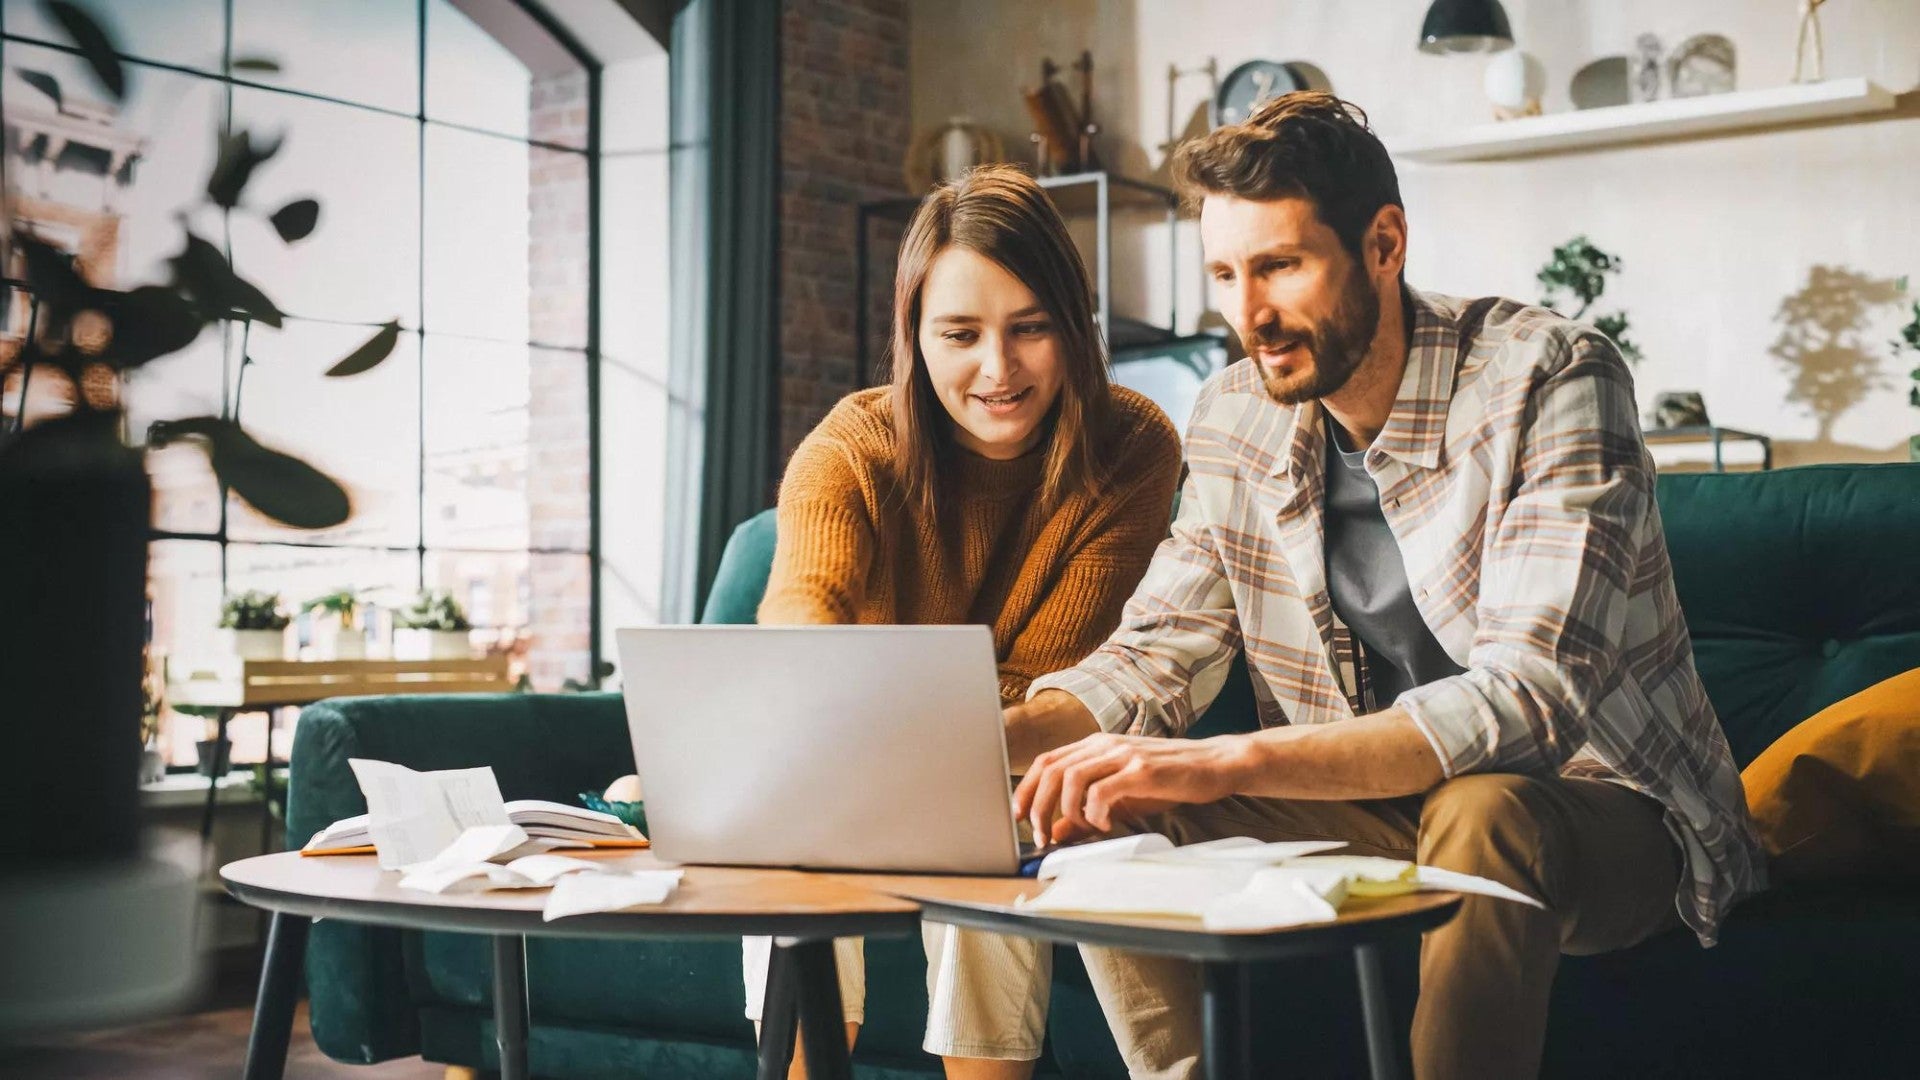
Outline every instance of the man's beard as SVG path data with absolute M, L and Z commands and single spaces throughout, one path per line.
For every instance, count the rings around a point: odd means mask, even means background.
M 1305 345 L 1313 363 L 1309 372 L 1284 378 L 1263 365 L 1259 369 L 1269 397 L 1282 405 L 1296 405 L 1328 396 L 1343 388 L 1364 360 L 1379 326 L 1380 298 L 1362 269 L 1356 264 L 1345 285 L 1332 316 L 1324 323 L 1308 328 L 1305 332 L 1284 330 L 1275 319 L 1254 328 L 1246 345 L 1251 350 L 1279 348 L 1297 340 Z

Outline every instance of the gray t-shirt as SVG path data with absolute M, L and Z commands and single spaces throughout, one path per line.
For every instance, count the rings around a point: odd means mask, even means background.
M 1414 604 L 1402 554 L 1384 516 L 1377 487 L 1365 469 L 1365 450 L 1350 452 L 1340 445 L 1340 429 L 1330 416 L 1321 416 L 1328 432 L 1324 513 L 1325 555 L 1329 595 L 1334 611 L 1363 645 L 1367 661 L 1367 674 L 1376 707 L 1386 708 L 1405 690 L 1463 672 L 1439 645 Z

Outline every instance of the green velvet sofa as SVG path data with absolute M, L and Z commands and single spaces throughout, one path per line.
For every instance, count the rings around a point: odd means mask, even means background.
M 1548 1076 L 1909 1076 L 1920 1048 L 1920 898 L 1884 885 L 1771 891 L 1741 906 L 1711 951 L 1680 931 L 1617 954 L 1567 959 L 1556 984 L 1545 1071 Z M 1920 466 L 1818 466 L 1754 474 L 1661 476 L 1658 493 L 1681 598 L 1703 678 L 1742 765 L 1815 710 L 1920 663 Z M 293 748 L 288 841 L 297 847 L 328 822 L 365 810 L 346 759 L 366 755 L 425 769 L 492 765 L 506 796 L 567 800 L 632 769 L 623 711 L 615 694 L 351 698 L 316 704 L 303 712 Z M 533 1073 L 570 1079 L 752 1076 L 752 1031 L 742 1016 L 738 943 L 609 944 L 535 939 L 529 942 Z M 488 944 L 482 937 L 393 931 L 324 920 L 310 930 L 306 968 L 313 1037 L 337 1061 L 370 1063 L 406 1055 L 485 1068 L 493 1061 Z M 1257 976 L 1255 1000 L 1272 1016 L 1255 1034 L 1262 1075 L 1339 1076 L 1360 1073 L 1365 1056 L 1350 964 L 1292 964 Z M 855 1056 L 858 1075 L 869 1079 L 937 1074 L 938 1062 L 918 1050 L 926 999 L 918 941 L 869 942 L 868 1022 Z M 1060 951 L 1042 1076 L 1116 1077 L 1125 1075 L 1073 952 Z M 723 560 L 706 622 L 751 622 L 774 544 L 771 514 L 740 527 Z M 1203 721 L 1209 733 L 1245 725 L 1250 691 L 1241 677 Z M 1389 958 L 1388 978 L 1404 1020 L 1415 989 L 1411 949 Z

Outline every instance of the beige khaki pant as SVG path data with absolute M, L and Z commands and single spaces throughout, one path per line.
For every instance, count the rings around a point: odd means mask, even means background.
M 1536 1077 L 1541 1061 L 1549 994 L 1560 955 L 1620 950 L 1678 923 L 1676 893 L 1682 860 L 1655 801 L 1620 785 L 1594 780 L 1483 774 L 1452 779 L 1423 796 L 1381 801 L 1325 802 L 1236 798 L 1183 808 L 1149 819 L 1144 826 L 1183 844 L 1231 836 L 1278 840 L 1339 839 L 1349 842 L 1345 853 L 1385 856 L 1492 878 L 1544 901 L 1546 911 L 1499 899 L 1468 896 L 1453 920 L 1425 934 L 1420 957 L 1420 995 L 1411 1026 L 1415 1075 L 1425 1080 Z M 1200 972 L 1188 961 L 1088 947 L 1082 950 L 1094 986 L 1134 1080 L 1200 1076 Z
M 1053 967 L 1051 943 L 925 922 L 921 928 L 927 959 L 928 1024 L 923 1046 L 928 1052 L 945 1057 L 1036 1060 L 1041 1054 Z M 834 948 L 845 1020 L 852 1023 L 864 1023 L 865 975 L 862 938 L 835 939 Z M 743 938 L 743 978 L 748 1019 L 761 1022 L 772 938 Z

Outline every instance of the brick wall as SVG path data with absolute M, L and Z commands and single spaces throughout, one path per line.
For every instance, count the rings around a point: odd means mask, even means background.
M 530 333 L 533 341 L 568 346 L 570 351 L 535 349 L 529 359 L 528 499 L 530 547 L 585 549 L 589 539 L 588 406 L 584 361 L 572 348 L 584 345 L 588 291 L 587 169 L 585 156 L 533 149 L 530 156 L 529 199 Z M 555 690 L 567 679 L 587 678 L 591 619 L 590 566 L 586 556 L 536 554 L 530 557 L 527 670 L 536 689 Z M 584 145 L 587 127 L 587 82 L 584 72 L 536 80 L 530 85 L 531 138 L 565 145 Z
M 782 364 L 778 404 L 779 467 L 796 444 L 844 394 L 855 388 L 855 205 L 863 200 L 902 192 L 902 164 L 909 141 L 907 0 L 784 0 L 782 34 L 780 311 Z M 897 231 L 874 228 L 869 247 L 873 280 L 890 283 Z M 883 340 L 887 323 L 883 300 L 877 318 L 869 315 L 870 341 Z M 883 296 L 888 290 L 876 285 L 873 296 Z

